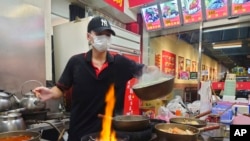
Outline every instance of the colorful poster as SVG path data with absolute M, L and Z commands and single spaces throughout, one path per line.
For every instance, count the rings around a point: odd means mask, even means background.
M 190 59 L 186 59 L 186 71 L 189 72 L 191 71 L 191 60 Z
M 250 0 L 232 0 L 232 7 L 231 12 L 232 10 L 232 15 L 240 15 L 250 13 Z
M 183 20 L 184 24 L 194 23 L 199 22 L 203 20 L 202 16 L 201 1 L 202 0 L 181 0 L 182 12 L 183 16 Z
M 175 67 L 176 59 L 176 55 L 167 51 L 164 51 L 163 49 L 162 54 L 162 70 L 165 74 L 169 74 L 170 75 L 175 76 Z
M 181 24 L 179 10 L 178 5 L 178 1 L 176 0 L 171 0 L 166 2 L 160 3 L 160 8 L 163 21 L 163 26 L 166 27 L 170 27 L 182 25 Z
M 178 79 L 181 79 L 181 74 L 184 70 L 184 57 L 180 56 L 178 56 Z
M 206 17 L 207 20 L 216 19 L 228 16 L 228 3 L 227 1 L 229 0 L 205 0 Z
M 161 22 L 160 20 L 159 9 L 157 5 L 157 4 L 154 5 L 146 7 L 144 7 L 141 9 L 143 18 L 146 26 L 146 29 L 149 31 L 157 30 L 162 28 Z

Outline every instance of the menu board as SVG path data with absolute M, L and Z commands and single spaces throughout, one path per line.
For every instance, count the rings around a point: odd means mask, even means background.
M 250 0 L 232 0 L 232 7 L 231 12 L 232 10 L 232 15 L 240 15 L 250 13 Z
M 177 26 L 181 25 L 180 18 L 179 10 L 178 5 L 178 1 L 176 0 L 172 0 L 168 1 L 165 2 L 161 3 L 160 4 L 161 16 L 163 20 L 163 26 L 166 27 L 170 27 Z
M 228 16 L 228 0 L 205 0 L 206 17 L 207 20 L 216 19 Z
M 181 4 L 182 10 L 183 20 L 184 24 L 194 23 L 199 22 L 203 20 L 202 16 L 201 1 L 202 0 L 181 0 Z
M 157 30 L 162 28 L 160 17 L 158 5 L 156 3 L 155 5 L 151 5 L 151 6 L 144 7 L 141 9 L 143 18 L 146 26 L 146 30 L 150 31 L 153 30 Z

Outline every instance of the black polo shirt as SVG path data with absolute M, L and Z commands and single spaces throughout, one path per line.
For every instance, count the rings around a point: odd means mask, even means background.
M 104 114 L 105 105 L 105 95 L 111 84 L 115 84 L 115 92 L 116 102 L 114 112 L 114 116 L 123 114 L 124 104 L 124 100 L 125 92 L 127 81 L 134 77 L 142 75 L 143 64 L 139 64 L 119 54 L 115 55 L 107 54 L 107 59 L 108 66 L 105 68 L 97 75 L 95 69 L 92 64 L 91 57 L 92 59 L 92 50 L 88 51 L 90 52 L 75 55 L 70 58 L 56 86 L 62 90 L 66 90 L 72 87 L 72 105 L 70 121 L 69 138 L 70 141 L 80 141 L 81 137 L 88 134 L 101 131 L 101 121 L 103 120 L 97 117 L 98 114 Z

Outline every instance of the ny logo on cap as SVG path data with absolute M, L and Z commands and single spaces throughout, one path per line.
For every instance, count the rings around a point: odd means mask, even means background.
M 103 19 L 101 19 L 102 26 L 108 26 L 108 24 L 107 20 Z

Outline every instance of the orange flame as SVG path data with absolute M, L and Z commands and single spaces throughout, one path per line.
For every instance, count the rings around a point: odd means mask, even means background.
M 103 118 L 102 125 L 102 130 L 100 136 L 100 141 L 117 141 L 116 139 L 116 135 L 115 131 L 111 129 L 112 119 L 113 118 Z M 105 116 L 103 117 L 112 117 L 113 113 L 113 111 L 115 103 L 114 86 L 114 84 L 112 84 L 109 89 L 107 95 L 106 93 L 105 101 L 107 105 L 106 104 L 105 111 Z

